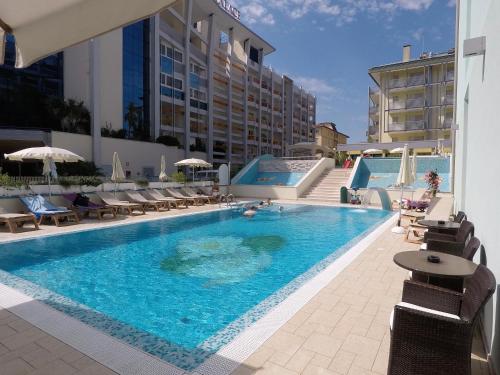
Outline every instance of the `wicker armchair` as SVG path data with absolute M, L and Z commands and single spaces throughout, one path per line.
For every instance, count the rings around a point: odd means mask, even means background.
M 436 249 L 448 247 L 449 248 L 455 248 L 463 250 L 469 239 L 474 236 L 474 226 L 471 222 L 467 221 L 463 221 L 461 224 L 459 229 L 454 234 L 450 233 L 446 233 L 436 232 L 429 231 L 424 234 L 424 242 L 427 244 L 426 247 L 427 250 L 433 250 L 440 251 Z
M 391 345 L 388 371 L 388 375 L 471 375 L 471 353 L 473 334 L 481 309 L 491 297 L 495 290 L 496 282 L 494 277 L 490 270 L 480 264 L 473 276 L 467 280 L 465 292 L 461 293 L 430 285 L 412 281 L 405 281 L 404 285 L 402 303 L 395 306 L 392 317 Z
M 458 211 L 457 216 L 456 214 L 453 221 L 457 223 L 461 223 L 462 221 L 467 220 L 467 215 L 462 211 Z

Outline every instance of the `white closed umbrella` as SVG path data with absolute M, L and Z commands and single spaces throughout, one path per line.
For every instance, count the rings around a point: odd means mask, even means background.
M 43 167 L 43 175 L 47 176 L 49 188 L 49 197 L 51 197 L 51 177 L 57 178 L 57 171 L 55 163 L 58 162 L 73 162 L 84 161 L 84 158 L 68 150 L 60 148 L 44 146 L 45 147 L 34 147 L 21 150 L 8 154 L 4 154 L 5 159 L 16 161 L 33 160 L 42 160 L 44 164 Z
M 211 168 L 212 166 L 213 165 L 201 159 L 189 158 L 191 159 L 186 159 L 176 162 L 174 165 L 178 167 L 183 166 L 191 167 L 193 170 L 193 182 L 194 180 L 194 168 Z
M 408 186 L 413 184 L 414 180 L 412 174 L 410 162 L 409 151 L 408 146 L 409 145 L 405 144 L 402 155 L 399 173 L 396 181 L 396 185 L 401 187 L 401 193 L 399 205 L 399 214 L 398 225 L 392 229 L 392 233 L 405 234 L 405 229 L 401 225 L 401 214 L 402 206 L 403 192 L 404 186 Z
M 113 152 L 112 170 L 112 174 L 111 179 L 115 184 L 114 194 L 116 195 L 117 185 L 120 182 L 125 180 L 125 175 L 117 152 Z
M 167 181 L 168 175 L 167 177 L 166 169 L 166 165 L 165 156 L 163 155 L 161 156 L 160 169 L 159 180 L 162 182 Z
M 416 153 L 414 152 L 411 158 L 411 176 L 413 181 L 412 184 L 415 183 L 415 182 L 417 178 L 417 160 Z
M 5 42 L 5 33 L 10 33 L 15 36 L 16 44 L 16 68 L 27 67 L 35 61 L 64 49 L 152 15 L 173 4 L 176 0 L 107 0 L 103 1 L 95 0 L 45 0 L 41 1 L 25 0 L 1 0 L 0 5 L 0 65 L 3 61 Z

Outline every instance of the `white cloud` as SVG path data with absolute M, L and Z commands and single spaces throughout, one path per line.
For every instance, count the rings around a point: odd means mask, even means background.
M 338 89 L 325 80 L 320 79 L 315 77 L 295 76 L 292 75 L 295 83 L 300 86 L 304 88 L 305 90 L 310 92 L 317 96 L 323 96 L 330 97 L 338 93 Z
M 412 32 L 412 37 L 417 41 L 423 40 L 422 39 L 424 33 L 424 29 L 422 28 L 418 28 L 418 29 Z
M 417 10 L 415 11 L 428 9 L 433 2 L 433 0 L 396 0 L 395 3 L 397 5 L 402 9 L 409 10 Z
M 240 8 L 244 18 L 249 24 L 253 24 L 257 22 L 261 22 L 262 23 L 271 25 L 275 23 L 275 21 L 272 13 L 268 12 L 268 10 L 261 4 L 257 2 L 252 2 L 249 4 L 245 5 Z
M 370 15 L 381 14 L 386 15 L 390 20 L 397 11 L 423 11 L 428 9 L 435 0 L 251 0 L 247 1 L 243 0 L 234 0 L 236 6 L 240 8 L 244 20 L 250 24 L 258 23 L 273 24 L 278 13 L 286 17 L 293 19 L 299 19 L 309 14 L 321 15 L 333 20 L 339 26 L 348 23 L 353 22 L 359 14 L 365 13 Z M 450 5 L 454 0 L 448 0 Z M 313 23 L 318 21 L 314 20 Z

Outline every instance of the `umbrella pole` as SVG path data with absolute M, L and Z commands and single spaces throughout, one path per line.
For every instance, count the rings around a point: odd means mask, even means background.
M 403 191 L 403 184 L 401 184 L 401 193 L 400 197 L 399 212 L 398 225 L 396 226 L 401 227 L 401 221 L 402 207 Z

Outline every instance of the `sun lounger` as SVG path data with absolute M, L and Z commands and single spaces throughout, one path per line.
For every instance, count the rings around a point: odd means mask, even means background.
M 113 193 L 107 192 L 98 192 L 96 193 L 99 197 L 104 203 L 117 209 L 118 210 L 126 210 L 131 216 L 134 211 L 138 210 L 143 214 L 145 214 L 145 209 L 143 204 L 132 203 L 127 201 L 122 201 L 116 198 Z
M 79 194 L 75 193 L 62 194 L 64 199 L 71 203 L 71 207 L 78 211 L 82 216 L 90 216 L 91 213 L 95 214 L 98 220 L 101 220 L 105 214 L 111 214 L 115 219 L 116 215 L 116 211 L 114 207 L 106 205 L 100 205 L 85 199 L 79 199 Z
M 201 194 L 199 194 L 193 189 L 189 187 L 184 187 L 183 189 L 185 193 L 189 196 L 194 198 L 196 197 L 200 198 L 204 200 L 208 203 L 215 203 L 218 201 L 215 197 Z
M 16 233 L 18 226 L 22 226 L 26 222 L 32 222 L 37 230 L 39 227 L 36 218 L 33 214 L 26 214 L 10 213 L 1 207 L 0 208 L 0 223 L 6 224 L 9 229 L 11 233 Z
M 156 200 L 151 200 L 147 199 L 138 192 L 136 191 L 126 191 L 125 194 L 129 197 L 132 202 L 141 204 L 145 207 L 153 208 L 154 209 L 159 212 L 161 208 L 165 208 L 170 211 L 170 207 L 169 202 L 160 201 Z
M 187 203 L 192 202 L 193 206 L 194 205 L 200 204 L 199 205 L 203 204 L 203 199 L 201 199 L 197 197 L 191 197 L 184 195 L 179 191 L 175 189 L 167 188 L 165 188 L 166 193 L 175 198 L 180 199 L 184 199 Z
M 57 207 L 40 195 L 32 196 L 21 197 L 20 199 L 29 211 L 34 214 L 38 221 L 38 224 L 40 224 L 46 219 L 54 221 L 55 225 L 59 226 L 62 220 L 67 220 L 69 223 L 72 219 L 76 223 L 80 222 L 78 216 L 74 211 L 67 209 L 63 207 Z
M 146 198 L 154 200 L 167 202 L 171 205 L 175 205 L 175 208 L 179 208 L 179 204 L 184 205 L 188 209 L 188 205 L 185 199 L 180 199 L 171 197 L 167 197 L 160 193 L 158 190 L 154 189 L 148 189 L 143 192 L 143 193 Z

